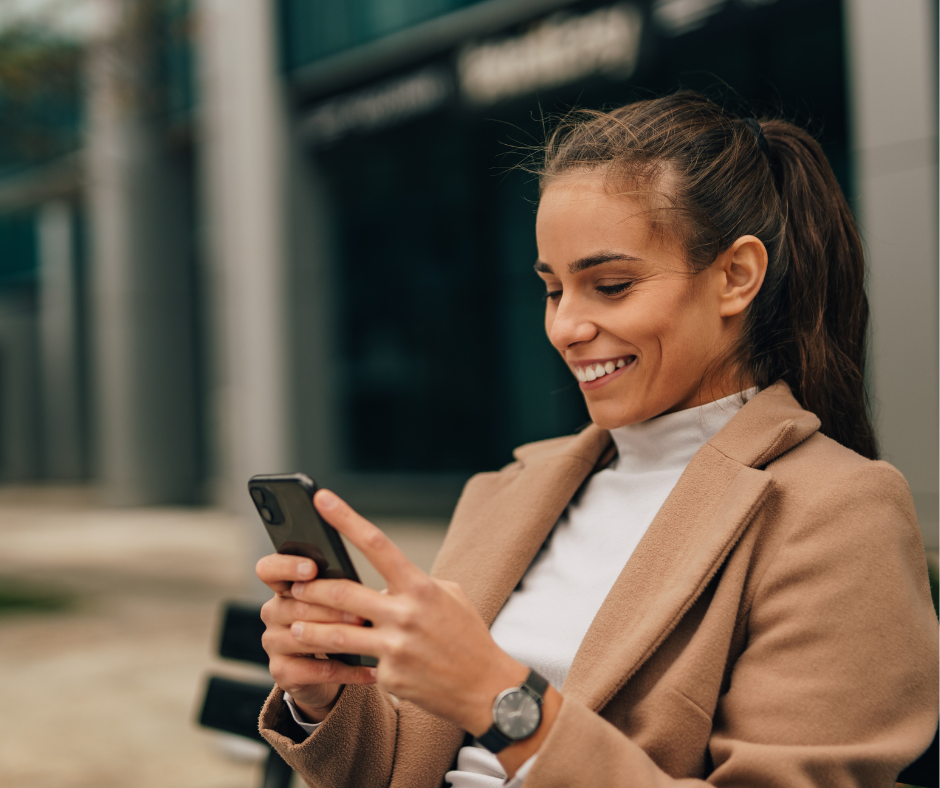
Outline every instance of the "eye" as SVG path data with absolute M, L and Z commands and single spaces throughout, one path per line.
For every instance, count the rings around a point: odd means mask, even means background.
M 543 300 L 548 301 L 556 301 L 560 298 L 562 294 L 562 290 L 557 290 L 549 291 L 542 295 Z
M 595 290 L 606 296 L 614 296 L 625 292 L 633 285 L 633 281 L 629 281 L 610 285 L 597 285 Z

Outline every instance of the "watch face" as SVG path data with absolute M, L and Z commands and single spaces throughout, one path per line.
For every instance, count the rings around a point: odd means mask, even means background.
M 498 700 L 495 711 L 495 720 L 498 727 L 506 736 L 514 740 L 519 740 L 527 738 L 533 734 L 540 724 L 541 718 L 541 710 L 539 705 L 532 695 L 521 689 L 516 689 L 506 693 Z

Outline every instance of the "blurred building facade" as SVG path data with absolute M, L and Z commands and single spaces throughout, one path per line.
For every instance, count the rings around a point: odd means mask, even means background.
M 684 86 L 705 90 L 744 111 L 785 113 L 815 130 L 857 212 L 868 249 L 874 326 L 871 383 L 883 452 L 909 478 L 929 546 L 937 543 L 938 461 L 937 104 L 935 8 L 924 0 L 607 0 L 100 0 L 89 13 L 76 48 L 67 35 L 13 39 L 24 52 L 41 45 L 64 63 L 77 58 L 82 79 L 22 111 L 36 125 L 60 129 L 44 148 L 0 151 L 0 480 L 83 479 L 99 483 L 114 504 L 213 502 L 241 509 L 249 474 L 302 468 L 374 514 L 441 514 L 451 508 L 467 475 L 506 463 L 513 445 L 574 430 L 587 418 L 578 391 L 543 336 L 539 282 L 532 274 L 536 185 L 517 165 L 542 135 L 542 117 L 574 106 L 605 107 Z M 11 91 L 0 70 L 0 114 Z

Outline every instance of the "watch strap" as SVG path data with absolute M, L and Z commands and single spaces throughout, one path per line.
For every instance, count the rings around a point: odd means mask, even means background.
M 509 737 L 500 730 L 494 719 L 494 723 L 484 734 L 477 738 L 477 742 L 493 753 L 497 754 L 518 740 Z M 548 680 L 531 668 L 526 680 L 518 687 L 533 696 L 540 708 L 549 684 Z
M 549 685 L 549 681 L 542 676 L 533 669 L 530 669 L 529 675 L 521 687 L 529 691 L 537 700 L 540 706 Z
M 513 743 L 513 740 L 502 733 L 494 723 L 484 734 L 477 738 L 477 742 L 491 752 L 497 754 Z

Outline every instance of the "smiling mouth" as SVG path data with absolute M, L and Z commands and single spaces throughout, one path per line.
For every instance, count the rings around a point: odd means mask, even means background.
M 628 356 L 585 364 L 580 364 L 576 362 L 571 364 L 572 371 L 580 382 L 592 382 L 600 378 L 613 373 L 629 365 L 636 359 L 636 355 L 628 355 Z

